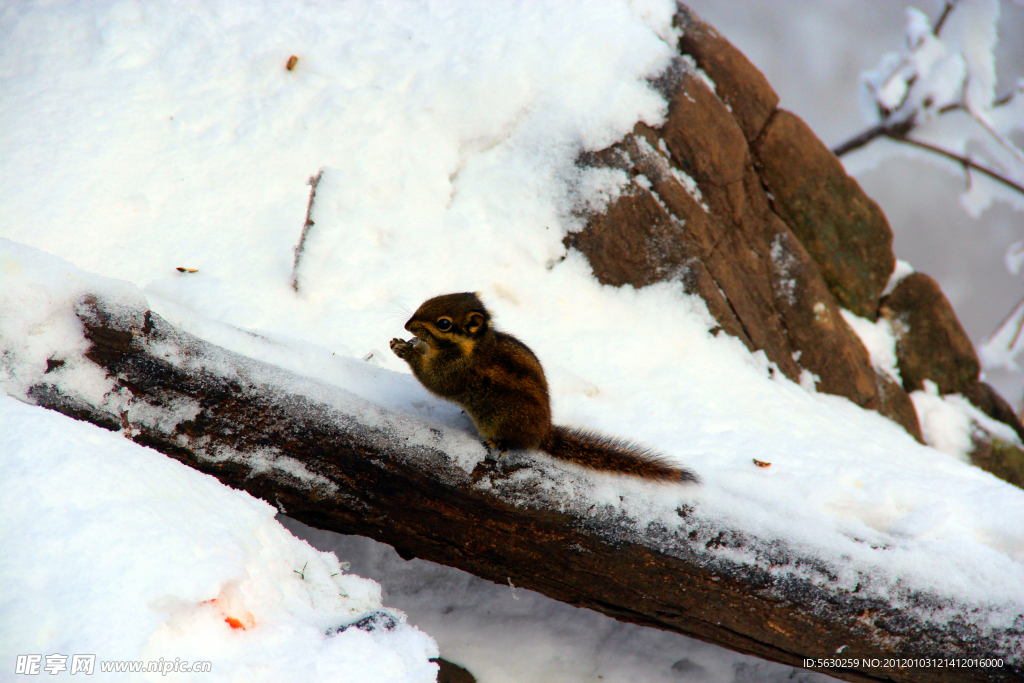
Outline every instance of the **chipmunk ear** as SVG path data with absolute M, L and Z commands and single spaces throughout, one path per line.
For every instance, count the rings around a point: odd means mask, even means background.
M 479 311 L 475 310 L 470 312 L 467 318 L 465 326 L 466 331 L 471 335 L 477 336 L 486 331 L 487 321 L 487 316 Z

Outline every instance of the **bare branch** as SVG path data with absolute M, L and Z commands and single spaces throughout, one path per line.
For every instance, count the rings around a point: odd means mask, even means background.
M 1024 154 L 1005 138 L 992 128 L 990 124 L 986 122 L 983 118 L 972 111 L 968 110 L 969 115 L 975 121 L 1002 147 L 1022 164 L 1024 164 Z
M 1005 329 L 1012 324 L 1014 328 L 1014 332 L 1009 342 L 1005 347 L 1009 352 L 1015 348 L 1024 329 L 1024 315 L 1022 315 L 1022 308 L 1024 308 L 1024 298 L 1021 298 L 1013 308 L 1001 321 L 996 327 L 994 331 L 983 341 L 982 346 L 990 344 Z
M 966 157 L 925 142 L 908 137 L 897 137 L 893 135 L 887 136 L 904 143 L 924 149 L 957 162 L 966 168 L 976 171 L 1024 195 L 1024 186 L 1015 182 L 1009 178 Z
M 958 1 L 959 0 L 946 0 L 943 10 L 933 25 L 932 30 L 933 35 L 938 36 L 951 12 L 954 8 Z
M 884 137 L 924 149 L 957 162 L 965 168 L 979 172 L 1024 195 L 1024 187 L 1008 177 L 965 156 L 910 137 L 910 133 L 918 126 L 915 116 L 907 119 L 895 122 L 883 122 L 869 128 L 833 148 L 833 154 L 839 157 L 865 146 L 877 138 Z M 1024 163 L 1019 151 L 999 135 L 979 117 L 961 102 L 939 109 L 939 116 L 954 111 L 964 111 L 1013 155 Z M 1019 90 L 1013 90 L 996 100 L 993 106 L 1003 106 L 1011 102 Z
M 885 137 L 900 139 L 912 130 L 915 124 L 912 118 L 908 120 L 892 123 L 886 122 L 875 125 L 835 147 L 832 151 L 837 157 L 841 157 L 845 154 L 865 146 L 876 138 Z

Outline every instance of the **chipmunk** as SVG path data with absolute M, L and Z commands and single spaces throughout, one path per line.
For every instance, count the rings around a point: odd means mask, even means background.
M 461 406 L 472 419 L 486 446 L 503 454 L 508 450 L 538 449 L 558 458 L 596 470 L 628 474 L 651 480 L 682 482 L 699 482 L 694 472 L 668 464 L 658 453 L 625 440 L 601 435 L 588 430 L 552 424 L 548 387 L 542 366 L 535 354 L 520 340 L 493 327 L 490 313 L 475 293 L 458 293 L 434 297 L 423 303 L 405 325 L 405 329 L 417 335 L 412 340 L 392 339 L 389 346 L 397 356 L 408 363 L 417 379 L 431 392 Z

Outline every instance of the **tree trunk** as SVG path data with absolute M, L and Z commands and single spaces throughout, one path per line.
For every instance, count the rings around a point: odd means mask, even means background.
M 484 462 L 467 472 L 465 455 L 442 449 L 457 433 L 448 427 L 425 430 L 422 420 L 387 411 L 343 391 L 224 350 L 181 332 L 150 311 L 124 309 L 90 298 L 77 307 L 91 347 L 84 356 L 107 372 L 118 387 L 97 404 L 73 396 L 56 382 L 36 384 L 24 399 L 115 431 L 267 501 L 305 524 L 346 534 L 364 535 L 393 545 L 404 558 L 418 557 L 456 567 L 493 581 L 529 588 L 561 601 L 602 612 L 617 619 L 668 630 L 789 665 L 803 666 L 806 659 L 832 659 L 837 666 L 817 669 L 850 681 L 1021 681 L 1020 633 L 986 632 L 977 626 L 983 619 L 940 621 L 921 616 L 955 611 L 937 599 L 908 592 L 882 600 L 835 588 L 840 567 L 758 539 L 702 516 L 698 507 L 679 507 L 679 526 L 640 525 L 622 510 L 563 493 L 567 485 L 585 488 L 588 478 L 526 452 L 501 467 Z M 1002 668 L 941 668 L 943 661 L 990 658 L 1006 660 Z M 935 666 L 894 665 L 893 659 L 936 659 Z

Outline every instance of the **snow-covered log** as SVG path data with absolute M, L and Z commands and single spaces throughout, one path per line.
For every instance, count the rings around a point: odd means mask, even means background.
M 681 633 L 778 662 L 824 670 L 848 681 L 1020 681 L 1022 624 L 1020 617 L 1007 630 L 1004 610 L 996 616 L 898 585 L 880 587 L 878 578 L 863 572 L 850 590 L 849 566 L 776 542 L 769 543 L 703 515 L 698 504 L 680 506 L 666 516 L 643 521 L 616 502 L 576 494 L 593 479 L 535 454 L 510 454 L 500 467 L 479 459 L 468 469 L 460 452 L 477 448 L 467 433 L 430 426 L 411 416 L 390 412 L 342 390 L 221 349 L 177 329 L 157 315 L 134 305 L 89 296 L 76 307 L 89 345 L 83 356 L 68 360 L 55 358 L 23 399 L 116 431 L 261 498 L 304 523 L 342 533 L 364 535 L 392 544 L 404 557 L 418 557 L 457 567 L 490 580 L 533 589 L 551 597 L 627 621 Z M 114 382 L 108 391 L 65 391 L 69 371 Z M 638 490 L 658 486 L 636 482 Z M 978 666 L 987 659 L 1002 666 Z

